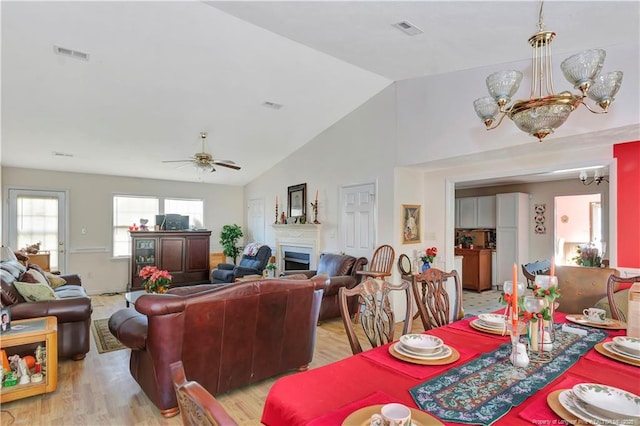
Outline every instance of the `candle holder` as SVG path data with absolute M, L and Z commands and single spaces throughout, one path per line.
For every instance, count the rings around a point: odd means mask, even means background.
M 278 224 L 279 223 L 278 220 L 278 204 L 276 204 L 275 207 L 275 219 L 274 224 Z
M 315 202 L 310 203 L 312 207 L 314 217 L 313 224 L 319 224 L 321 223 L 317 220 L 318 210 L 318 202 L 316 199 Z

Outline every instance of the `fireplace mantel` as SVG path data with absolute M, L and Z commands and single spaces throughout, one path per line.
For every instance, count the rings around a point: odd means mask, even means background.
M 299 248 L 301 252 L 308 252 L 310 255 L 310 269 L 313 270 L 317 269 L 319 257 L 319 249 L 321 225 L 315 224 L 273 224 L 275 236 L 276 252 L 277 259 L 280 271 L 284 271 L 285 266 L 284 263 L 283 246 L 288 248 L 286 249 Z

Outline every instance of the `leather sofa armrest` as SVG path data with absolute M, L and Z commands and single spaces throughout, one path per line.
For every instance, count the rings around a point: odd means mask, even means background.
M 60 278 L 64 279 L 66 281 L 66 285 L 76 285 L 80 286 L 82 285 L 80 276 L 77 274 L 66 274 L 64 275 L 60 275 Z
M 225 284 L 204 284 L 188 286 L 175 287 L 170 289 L 168 293 L 173 295 L 184 296 L 195 294 L 214 289 L 218 289 L 226 286 L 232 283 L 227 283 Z
M 260 271 L 254 268 L 243 267 L 241 266 L 236 266 L 234 269 L 234 278 L 238 278 L 243 277 L 246 275 L 261 275 L 263 271 Z
M 226 270 L 233 270 L 236 266 L 237 265 L 225 263 L 219 263 L 217 269 Z
M 308 277 L 306 278 L 311 278 L 318 274 L 316 270 L 294 270 L 290 271 L 285 271 L 280 274 L 280 276 L 285 276 L 299 274 L 303 274 Z
M 330 283 L 330 278 L 328 275 L 324 274 L 320 274 L 314 276 L 310 278 L 311 280 L 314 284 L 314 288 L 317 290 L 323 290 L 323 293 L 327 289 Z
M 34 302 L 27 302 L 11 305 L 11 316 L 14 320 L 48 316 L 56 316 L 59 323 L 63 323 L 80 321 L 84 321 L 91 317 L 92 312 L 91 301 L 90 297 L 75 297 L 73 298 L 67 298 Z
M 111 332 L 122 344 L 134 350 L 143 350 L 146 346 L 146 342 L 148 326 L 148 321 L 146 316 L 138 312 L 132 308 L 125 308 L 116 312 L 109 318 L 108 325 Z
M 146 294 L 141 296 L 136 300 L 135 309 L 139 312 L 148 316 L 163 315 L 183 312 L 186 304 L 183 297 L 171 294 Z
M 338 294 L 340 287 L 353 288 L 356 284 L 356 278 L 352 276 L 336 276 L 329 279 L 329 285 L 325 291 L 325 297 L 328 296 Z

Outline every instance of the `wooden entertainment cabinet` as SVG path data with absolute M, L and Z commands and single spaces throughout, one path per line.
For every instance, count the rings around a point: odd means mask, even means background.
M 127 287 L 127 291 L 143 290 L 142 280 L 138 275 L 141 269 L 147 266 L 154 266 L 168 271 L 173 277 L 171 286 L 181 286 L 210 283 L 210 268 L 209 264 L 210 254 L 210 239 L 211 231 L 130 231 L 131 238 L 130 281 Z

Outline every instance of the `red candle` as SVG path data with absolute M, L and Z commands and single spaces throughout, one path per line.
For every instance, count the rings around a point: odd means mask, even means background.
M 512 288 L 512 321 L 515 327 L 518 317 L 518 301 L 517 278 L 517 264 L 514 263 L 513 267 Z
M 318 196 L 318 190 L 316 190 L 315 197 L 315 201 L 317 204 Z
M 553 256 L 551 259 L 550 274 L 548 275 L 553 276 L 555 275 L 555 259 Z
M 278 203 L 278 197 L 276 194 L 275 200 L 275 204 L 277 207 Z

